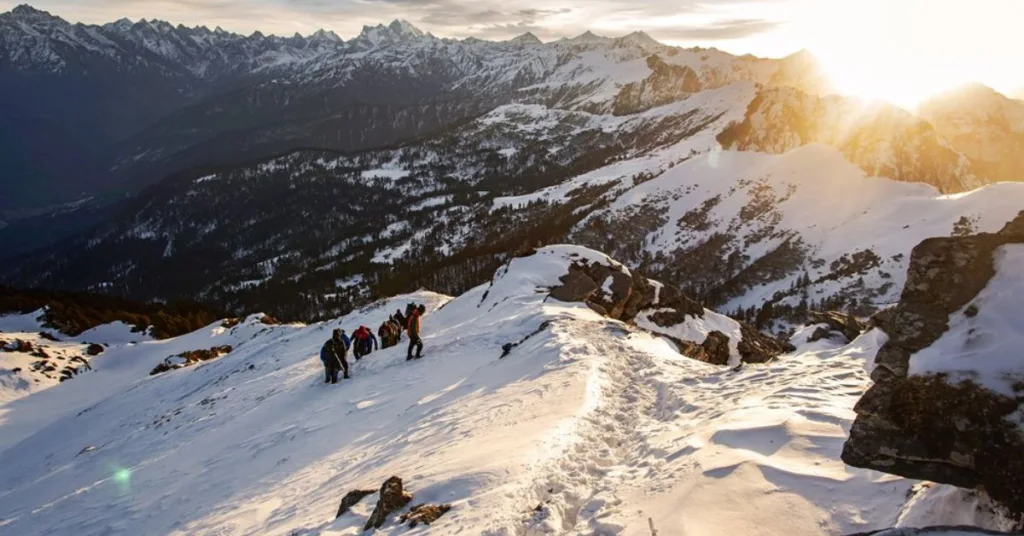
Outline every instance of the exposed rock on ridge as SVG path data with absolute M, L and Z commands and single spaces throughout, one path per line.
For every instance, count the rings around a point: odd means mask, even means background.
M 930 480 L 967 488 L 981 488 L 1016 515 L 1024 517 L 1024 430 L 1009 418 L 1024 409 L 1024 396 L 1010 397 L 967 379 L 954 384 L 945 374 L 909 375 L 911 356 L 932 345 L 949 329 L 950 315 L 968 307 L 995 274 L 993 255 L 1003 245 L 1024 243 L 1024 211 L 997 234 L 928 239 L 915 248 L 902 298 L 886 328 L 891 338 L 878 353 L 872 377 L 875 383 L 856 406 L 857 417 L 841 456 L 847 464 L 917 479 Z

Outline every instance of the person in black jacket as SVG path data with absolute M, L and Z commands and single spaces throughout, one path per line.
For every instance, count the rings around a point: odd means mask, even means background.
M 325 367 L 325 383 L 337 384 L 338 378 L 338 374 L 339 370 L 343 371 L 343 379 L 349 379 L 349 368 L 347 360 L 347 353 L 349 345 L 347 336 L 339 329 L 335 329 L 331 338 L 321 347 L 321 360 Z
M 393 317 L 400 327 L 400 329 L 404 330 L 407 324 L 407 319 L 400 309 L 397 309 Z

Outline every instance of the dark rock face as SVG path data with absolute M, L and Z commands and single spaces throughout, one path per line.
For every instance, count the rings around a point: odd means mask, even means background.
M 403 490 L 403 484 L 401 478 L 396 476 L 392 476 L 384 482 L 380 490 L 380 498 L 373 512 L 364 527 L 364 531 L 373 528 L 380 528 L 385 523 L 387 516 L 394 512 L 403 508 L 412 500 L 412 495 Z
M 657 55 L 653 55 L 647 58 L 647 65 L 654 72 L 642 81 L 629 83 L 621 89 L 616 97 L 612 112 L 617 115 L 623 115 L 642 111 L 683 99 L 688 95 L 702 90 L 702 84 L 699 76 L 691 67 L 668 64 Z
M 796 350 L 795 346 L 787 342 L 765 335 L 746 323 L 740 323 L 742 338 L 738 343 L 738 350 L 741 356 L 741 361 L 745 363 L 765 363 L 770 361 L 782 354 Z
M 708 334 L 706 339 L 702 345 L 705 352 L 706 362 L 717 365 L 727 365 L 730 355 L 729 344 L 730 340 L 728 336 L 718 331 L 713 331 Z
M 376 490 L 353 490 L 346 494 L 343 498 L 341 502 L 337 513 L 336 518 L 340 517 L 349 511 L 350 508 L 361 501 L 365 497 L 376 493 Z
M 414 528 L 420 523 L 428 525 L 434 522 L 453 508 L 450 504 L 434 505 L 421 504 L 413 507 L 399 518 L 402 524 L 408 522 L 410 528 Z
M 823 323 L 828 325 L 827 331 L 840 333 L 845 338 L 847 342 L 851 342 L 867 329 L 867 325 L 861 322 L 851 314 L 846 314 L 834 311 L 824 312 L 810 311 L 809 315 L 812 323 Z M 819 333 L 815 332 L 810 339 L 818 340 L 822 338 L 830 338 L 830 334 L 822 337 L 815 338 Z
M 599 288 L 597 283 L 581 270 L 570 270 L 570 272 L 559 279 L 563 282 L 562 286 L 556 287 L 551 290 L 550 296 L 561 301 L 568 302 L 586 302 L 593 294 Z
M 96 356 L 104 352 L 105 349 L 102 345 L 93 343 L 88 346 L 86 350 L 87 354 L 91 356 Z
M 915 248 L 901 300 L 888 322 L 890 339 L 879 351 L 872 377 L 875 383 L 854 408 L 858 415 L 841 456 L 847 464 L 914 478 L 970 488 L 982 487 L 993 498 L 1024 519 L 1024 434 L 1008 417 L 1020 410 L 1023 401 L 992 391 L 968 380 L 953 385 L 944 375 L 908 376 L 910 356 L 936 342 L 947 330 L 950 315 L 970 304 L 994 274 L 993 252 L 1005 244 L 1024 243 L 1024 212 L 998 234 L 928 239 Z

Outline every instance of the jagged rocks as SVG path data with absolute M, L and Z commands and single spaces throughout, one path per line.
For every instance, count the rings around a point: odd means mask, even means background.
M 903 294 L 889 324 L 890 340 L 878 351 L 872 376 L 875 383 L 855 406 L 857 415 L 841 457 L 849 465 L 968 488 L 981 488 L 1018 517 L 1024 518 L 1024 432 L 1013 416 L 1024 412 L 1024 397 L 1005 394 L 975 381 L 976 370 L 952 379 L 946 373 L 910 375 L 911 357 L 933 345 L 950 329 L 951 316 L 971 305 L 995 274 L 994 253 L 1006 244 L 1024 244 L 1024 212 L 998 234 L 984 234 L 968 237 L 935 238 L 924 241 L 914 249 Z M 960 363 L 970 365 L 971 354 L 965 346 Z
M 809 315 L 811 323 L 820 324 L 827 324 L 826 333 L 820 333 L 817 331 L 809 338 L 809 342 L 826 338 L 832 338 L 831 332 L 839 333 L 845 338 L 846 342 L 851 342 L 869 327 L 863 323 L 851 314 L 832 311 L 826 312 L 810 311 Z
M 385 522 L 388 516 L 393 512 L 404 508 L 412 499 L 412 494 L 403 490 L 403 486 L 402 479 L 396 476 L 392 476 L 384 482 L 380 490 L 380 498 L 370 517 L 364 527 L 364 531 L 373 528 L 380 528 Z
M 688 297 L 675 287 L 654 282 L 641 275 L 629 272 L 620 265 L 574 260 L 569 266 L 567 273 L 558 279 L 562 284 L 551 289 L 550 297 L 563 301 L 586 303 L 591 309 L 605 316 L 627 322 L 636 321 L 640 316 L 647 327 L 676 343 L 682 353 L 694 359 L 717 365 L 728 365 L 735 345 L 741 361 L 749 363 L 763 363 L 795 348 L 791 345 L 760 333 L 752 327 L 716 314 L 716 321 L 732 324 L 731 331 L 739 340 L 733 345 L 729 335 L 719 330 L 713 329 L 698 341 L 688 339 L 697 334 L 685 329 L 681 330 L 686 336 L 678 335 L 677 328 L 691 321 L 703 321 L 706 313 L 702 305 Z
M 420 523 L 429 525 L 451 510 L 452 506 L 450 504 L 432 505 L 421 504 L 412 507 L 409 512 L 403 514 L 400 518 L 400 522 L 404 523 L 408 522 L 410 528 L 414 528 Z
M 721 365 L 727 365 L 730 358 L 729 337 L 718 331 L 711 331 L 702 345 L 705 356 L 703 360 L 712 364 Z
M 701 91 L 702 83 L 698 74 L 691 67 L 671 64 L 666 62 L 657 55 L 653 55 L 647 58 L 647 65 L 653 73 L 644 80 L 627 84 L 621 89 L 616 97 L 613 107 L 613 114 L 622 115 L 640 112 L 654 107 L 680 100 L 688 95 Z
M 593 294 L 599 288 L 597 283 L 581 270 L 576 270 L 570 269 L 569 273 L 559 279 L 563 285 L 551 289 L 550 296 L 558 300 L 566 302 L 587 302 Z
M 343 497 L 336 515 L 336 518 L 340 517 L 349 511 L 352 507 L 358 503 L 364 498 L 377 492 L 374 490 L 354 490 L 349 492 Z
M 835 332 L 824 326 L 819 326 L 811 335 L 807 340 L 808 343 L 810 343 L 833 338 L 836 334 Z
M 740 323 L 742 337 L 738 343 L 738 349 L 743 363 L 766 363 L 785 353 L 795 351 L 796 347 L 789 343 L 761 333 L 751 326 L 745 323 Z
M 611 266 L 584 260 L 576 260 L 570 265 L 568 273 L 560 278 L 562 284 L 551 289 L 550 296 L 561 301 L 572 302 L 583 302 L 601 314 L 616 319 L 631 320 L 626 311 L 638 311 L 645 306 L 643 296 L 649 296 L 652 302 L 654 297 L 653 286 L 649 291 L 645 286 L 650 287 L 650 282 L 640 276 L 633 276 L 620 265 Z M 638 287 L 638 292 L 634 293 L 634 286 Z
M 198 363 L 211 360 L 230 353 L 233 349 L 229 344 L 217 347 L 213 347 L 208 350 L 203 349 L 188 351 L 167 358 L 156 366 L 150 373 L 151 376 L 163 373 L 169 371 L 192 366 Z

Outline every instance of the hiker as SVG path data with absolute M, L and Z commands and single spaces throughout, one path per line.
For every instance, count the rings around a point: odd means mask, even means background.
M 353 335 L 355 340 L 353 341 L 354 349 L 354 354 L 357 360 L 359 360 L 372 352 L 378 345 L 377 339 L 370 329 L 365 326 L 360 326 Z
M 343 379 L 349 379 L 349 366 L 346 358 L 348 349 L 351 343 L 344 331 L 339 329 L 334 329 L 331 337 L 321 348 L 320 356 L 325 368 L 325 383 L 337 384 L 338 378 L 338 374 L 339 370 L 343 371 Z
M 396 311 L 393 317 L 399 327 L 400 331 L 405 329 L 405 327 L 407 324 L 407 320 L 406 316 L 402 313 L 400 309 L 396 309 Z
M 392 346 L 397 345 L 401 339 L 403 328 L 401 324 L 392 316 L 388 321 L 392 331 L 393 335 L 393 342 Z
M 423 344 L 421 338 L 421 317 L 425 310 L 425 306 L 421 305 L 417 308 L 412 308 L 408 318 L 408 323 L 407 328 L 410 340 L 407 355 L 407 360 L 411 360 L 414 358 L 413 353 L 413 348 L 417 349 L 415 358 L 418 359 L 422 357 Z
M 372 351 L 380 349 L 379 348 L 378 338 L 374 334 L 370 328 L 363 326 L 365 334 L 364 342 L 365 346 L 363 355 L 369 355 Z
M 391 324 L 387 321 L 383 321 L 378 330 L 378 334 L 382 348 L 386 349 L 394 345 L 394 341 Z

